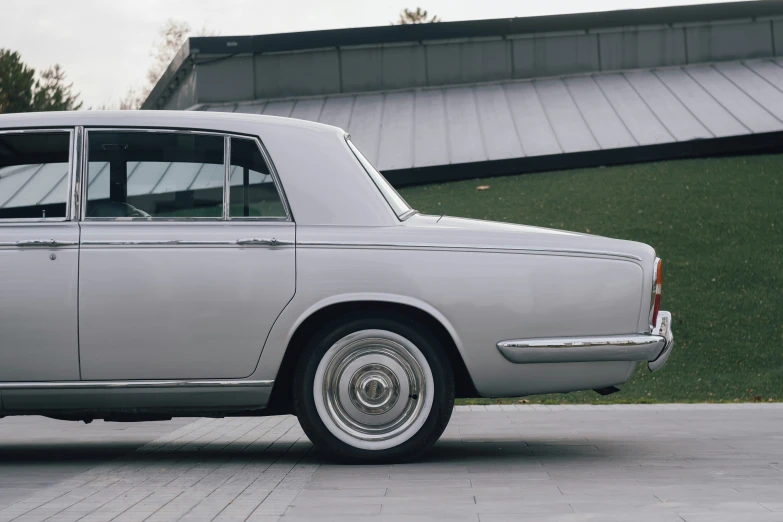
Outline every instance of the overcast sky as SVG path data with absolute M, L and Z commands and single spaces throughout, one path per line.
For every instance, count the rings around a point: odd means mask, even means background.
M 27 64 L 39 70 L 57 62 L 63 66 L 88 108 L 116 102 L 131 86 L 143 84 L 150 59 L 150 47 L 163 23 L 170 18 L 185 20 L 195 29 L 204 27 L 223 36 L 274 33 L 326 29 L 386 25 L 396 19 L 402 8 L 420 6 L 448 21 L 533 16 L 539 15 L 717 2 L 725 0 L 385 0 L 0 0 L 0 47 L 19 51 Z

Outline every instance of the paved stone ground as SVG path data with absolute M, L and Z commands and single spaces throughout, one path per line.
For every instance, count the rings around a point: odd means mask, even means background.
M 422 462 L 389 466 L 348 466 L 332 464 L 314 450 L 293 417 L 202 419 L 179 427 L 120 458 L 109 459 L 0 509 L 0 522 L 169 522 L 251 522 L 315 520 L 356 521 L 585 521 L 783 521 L 783 404 L 749 404 L 737 405 L 564 406 L 503 406 L 458 408 L 443 438 Z M 15 442 L 9 442 L 2 424 L 0 420 L 0 457 L 13 454 Z M 51 453 L 54 459 L 71 450 L 66 443 Z
M 167 422 L 127 423 L 105 423 L 98 421 L 86 426 L 82 423 L 57 421 L 41 417 L 11 417 L 0 420 L 0 507 L 4 506 L 69 477 L 85 471 L 96 465 L 129 453 L 145 443 L 192 422 L 192 419 L 177 419 Z

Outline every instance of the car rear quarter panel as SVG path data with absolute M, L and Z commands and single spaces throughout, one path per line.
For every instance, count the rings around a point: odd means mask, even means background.
M 642 305 L 643 271 L 639 263 L 629 260 L 592 255 L 500 252 L 486 250 L 456 251 L 434 245 L 401 248 L 397 243 L 384 245 L 384 239 L 395 233 L 383 227 L 376 228 L 370 236 L 375 240 L 360 245 L 355 242 L 355 231 L 331 227 L 297 227 L 297 293 L 276 323 L 265 346 L 254 378 L 274 379 L 286 348 L 298 325 L 318 309 L 339 302 L 366 300 L 390 301 L 417 307 L 437 318 L 452 335 L 481 396 L 507 396 L 597 388 L 625 382 L 633 369 L 635 363 L 619 362 L 518 365 L 506 361 L 495 348 L 498 341 L 517 338 L 619 334 L 637 331 Z

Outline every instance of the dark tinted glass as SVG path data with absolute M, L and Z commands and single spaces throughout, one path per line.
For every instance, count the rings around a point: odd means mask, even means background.
M 91 131 L 88 136 L 89 158 L 86 214 L 88 218 L 221 218 L 223 213 L 224 157 L 223 137 L 175 132 Z
M 232 138 L 231 149 L 230 184 L 230 216 L 234 218 L 250 217 L 281 218 L 286 218 L 285 209 L 271 173 L 255 140 L 239 138 Z
M 62 132 L 43 132 L 37 133 L 0 134 L 0 219 L 23 219 L 64 218 L 66 214 L 66 204 L 68 193 L 70 134 Z

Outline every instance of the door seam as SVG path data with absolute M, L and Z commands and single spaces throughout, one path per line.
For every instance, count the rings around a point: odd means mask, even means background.
M 80 318 L 80 283 L 81 261 L 81 223 L 77 221 L 78 233 L 77 267 L 77 281 L 76 296 L 77 300 L 76 305 L 77 333 L 77 355 L 79 374 L 79 380 L 83 380 L 82 376 L 80 336 L 81 325 Z

